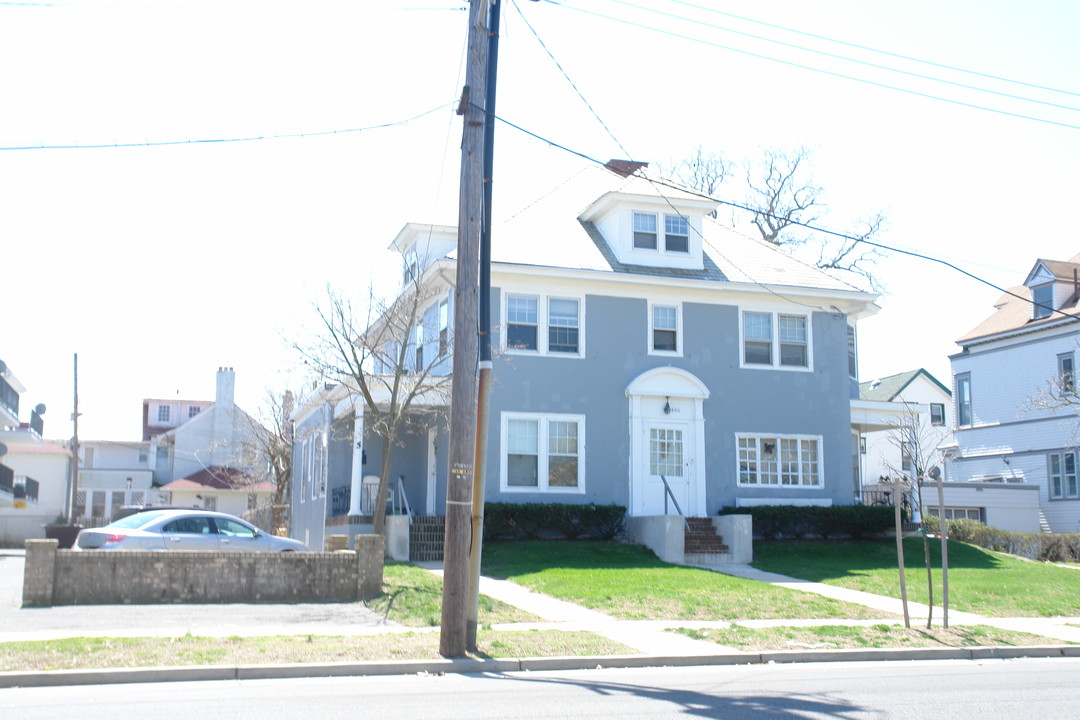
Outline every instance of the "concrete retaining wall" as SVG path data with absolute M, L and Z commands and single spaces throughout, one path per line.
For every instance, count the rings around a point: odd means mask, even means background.
M 245 553 L 58 550 L 56 540 L 28 540 L 24 575 L 23 606 L 106 604 L 349 602 L 371 598 L 381 593 L 383 562 L 382 536 L 357 536 L 355 552 L 313 553 Z

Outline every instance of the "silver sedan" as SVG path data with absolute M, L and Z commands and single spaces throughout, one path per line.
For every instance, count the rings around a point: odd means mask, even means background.
M 274 552 L 307 551 L 306 546 L 297 540 L 270 535 L 241 519 L 224 513 L 194 509 L 189 510 L 163 509 L 142 511 L 117 520 L 103 527 L 82 530 L 77 537 L 74 550 L 166 550 L 240 552 Z

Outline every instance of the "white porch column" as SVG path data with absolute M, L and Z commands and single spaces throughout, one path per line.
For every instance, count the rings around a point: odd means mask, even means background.
M 353 433 L 353 450 L 351 472 L 350 506 L 348 514 L 352 516 L 361 514 L 361 501 L 363 468 L 364 416 L 365 407 L 362 400 L 358 399 L 354 402 L 355 414 Z

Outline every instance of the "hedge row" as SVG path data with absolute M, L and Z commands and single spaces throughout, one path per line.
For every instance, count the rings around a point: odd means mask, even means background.
M 723 507 L 718 514 L 748 514 L 752 516 L 754 535 L 769 540 L 783 538 L 800 539 L 809 536 L 817 536 L 825 539 L 843 536 L 858 539 L 879 535 L 894 529 L 894 509 L 888 506 L 841 505 L 827 506 L 763 505 L 746 507 Z
M 587 538 L 611 540 L 623 532 L 625 521 L 626 507 L 617 505 L 541 503 L 516 503 L 494 502 L 485 504 L 484 519 L 484 540 L 509 539 L 536 539 L 542 537 L 562 537 L 572 540 Z
M 948 520 L 947 524 L 949 539 L 969 543 L 987 549 L 1016 555 L 1034 560 L 1053 562 L 1080 562 L 1080 533 L 1048 533 L 1011 531 L 988 526 L 978 521 L 967 519 Z M 927 515 L 924 519 L 929 530 L 934 533 L 938 533 L 941 527 L 937 516 Z

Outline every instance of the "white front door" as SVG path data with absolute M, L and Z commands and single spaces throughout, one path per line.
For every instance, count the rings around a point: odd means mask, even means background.
M 643 481 L 640 488 L 640 513 L 645 515 L 676 514 L 688 515 L 696 508 L 692 508 L 691 484 L 694 449 L 693 437 L 688 423 L 663 422 L 644 422 L 643 427 L 643 443 L 645 467 L 642 474 Z M 665 490 L 664 480 L 672 493 Z

